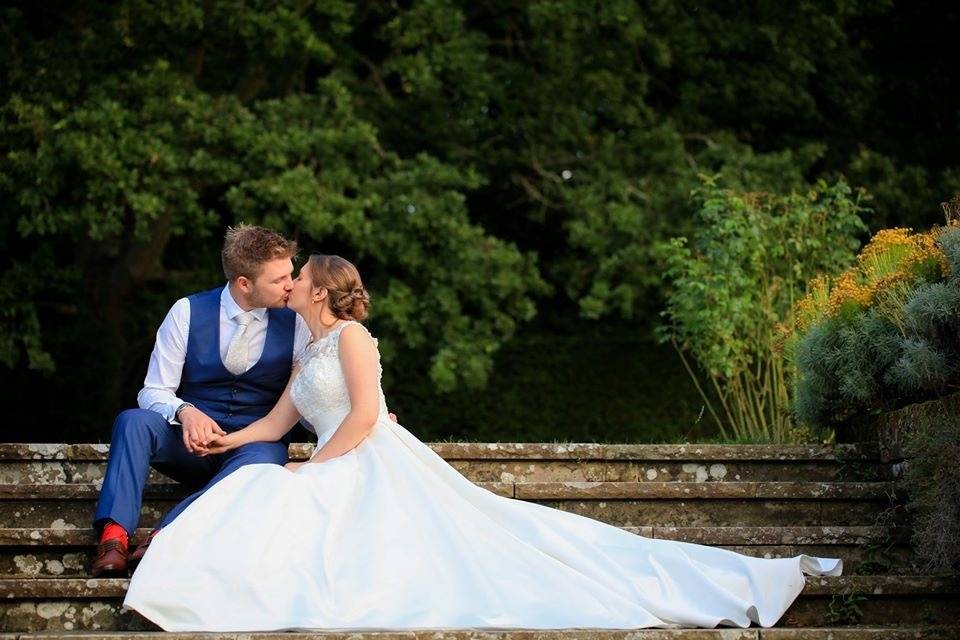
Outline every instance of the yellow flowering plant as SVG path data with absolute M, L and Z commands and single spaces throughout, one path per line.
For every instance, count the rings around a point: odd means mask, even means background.
M 879 230 L 859 253 L 851 266 L 835 276 L 819 275 L 808 281 L 805 294 L 793 305 L 777 331 L 780 348 L 794 368 L 793 401 L 794 413 L 800 423 L 822 427 L 839 424 L 855 414 L 883 410 L 923 397 L 935 397 L 959 387 L 960 366 L 960 222 L 948 218 L 947 225 L 916 233 L 908 227 Z
M 912 289 L 919 283 L 940 281 L 949 276 L 951 270 L 945 253 L 936 241 L 942 229 L 938 227 L 929 232 L 913 234 L 910 228 L 885 229 L 876 233 L 857 256 L 856 264 L 833 277 L 818 274 L 808 282 L 805 295 L 794 304 L 791 314 L 793 334 L 802 334 L 824 319 L 859 313 L 869 308 L 874 308 L 903 330 L 902 311 Z M 791 340 L 791 331 L 780 330 L 784 341 Z

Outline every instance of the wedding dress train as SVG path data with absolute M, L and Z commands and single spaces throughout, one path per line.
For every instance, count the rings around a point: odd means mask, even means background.
M 382 392 L 380 414 L 372 433 L 351 452 L 323 463 L 304 465 L 294 472 L 270 463 L 244 466 L 216 484 L 157 534 L 131 580 L 124 604 L 169 631 L 213 631 L 570 628 L 659 628 L 773 625 L 802 591 L 805 575 L 841 575 L 842 560 L 804 555 L 774 559 L 758 558 L 704 545 L 643 537 L 584 516 L 497 495 L 470 482 L 402 426 L 389 420 Z M 338 340 L 345 323 L 311 346 L 290 392 L 299 411 L 318 433 L 318 448 L 331 436 L 349 410 L 349 398 L 338 360 Z

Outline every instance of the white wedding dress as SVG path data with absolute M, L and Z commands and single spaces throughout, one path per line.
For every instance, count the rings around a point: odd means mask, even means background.
M 306 464 L 294 472 L 274 464 L 245 465 L 212 487 L 157 534 L 131 580 L 124 604 L 169 631 L 204 631 L 614 628 L 659 628 L 774 625 L 804 587 L 804 574 L 841 575 L 842 560 L 804 555 L 777 559 L 756 558 L 709 546 L 639 536 L 587 517 L 497 495 L 470 482 L 407 430 L 389 419 L 381 390 L 379 419 L 371 434 L 353 450 L 328 462 Z M 338 341 L 343 325 L 310 346 L 290 392 L 301 415 L 314 427 L 322 446 L 349 412 L 349 398 L 339 362 Z

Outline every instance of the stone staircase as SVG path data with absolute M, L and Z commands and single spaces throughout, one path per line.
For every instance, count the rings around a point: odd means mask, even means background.
M 876 444 L 800 445 L 640 445 L 436 443 L 430 446 L 469 479 L 502 496 L 535 502 L 602 520 L 643 536 L 714 545 L 753 556 L 780 557 L 802 554 L 843 558 L 844 576 L 807 578 L 803 592 L 774 628 L 506 631 L 258 633 L 255 638 L 303 636 L 358 640 L 363 637 L 483 640 L 503 639 L 560 640 L 666 638 L 783 639 L 960 638 L 960 576 L 953 574 L 923 575 L 915 568 L 909 545 L 909 520 L 890 465 L 882 463 Z M 143 640 L 157 630 L 150 622 L 120 608 L 128 580 L 87 578 L 95 543 L 90 523 L 106 463 L 108 445 L 0 444 L 0 640 L 69 636 L 87 639 Z M 139 528 L 133 538 L 135 544 L 184 493 L 182 487 L 152 471 Z M 290 459 L 305 460 L 312 445 L 292 444 Z M 163 634 L 190 637 L 213 635 L 250 639 L 252 634 Z

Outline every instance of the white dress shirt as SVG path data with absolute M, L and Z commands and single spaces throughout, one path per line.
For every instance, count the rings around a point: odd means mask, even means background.
M 176 301 L 159 327 L 143 387 L 137 397 L 139 408 L 156 411 L 164 416 L 168 422 L 176 424 L 175 411 L 184 401 L 175 395 L 180 385 L 187 347 L 190 321 L 190 301 L 185 297 Z M 235 302 L 227 284 L 222 291 L 219 309 L 219 350 L 221 359 L 225 358 L 232 337 L 240 325 L 235 318 L 245 311 Z M 266 308 L 251 309 L 254 316 L 247 330 L 250 338 L 246 370 L 258 362 L 261 357 L 267 334 L 268 316 Z M 309 329 L 301 316 L 296 315 L 293 349 L 291 354 L 292 364 L 299 362 L 311 337 Z

